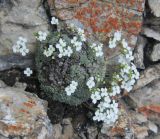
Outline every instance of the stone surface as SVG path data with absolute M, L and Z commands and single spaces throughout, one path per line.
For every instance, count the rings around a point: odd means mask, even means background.
M 81 22 L 83 24 L 83 28 L 86 30 L 86 34 L 92 38 L 97 39 L 101 41 L 107 41 L 107 39 L 114 31 L 119 30 L 125 31 L 124 34 L 129 41 L 131 45 L 135 45 L 137 36 L 141 29 L 142 19 L 142 15 L 144 8 L 144 0 L 133 0 L 135 1 L 119 0 L 114 1 L 112 0 L 102 1 L 94 0 L 96 1 L 90 0 L 55 0 L 55 2 L 51 1 L 53 0 L 48 0 L 48 1 L 50 8 L 51 14 L 52 16 L 56 16 L 61 19 L 66 21 L 72 23 L 74 22 L 77 26 L 81 26 Z
M 138 139 L 145 139 L 148 135 L 148 128 L 142 126 L 136 125 L 134 125 L 133 131 L 134 129 L 135 137 Z
M 142 34 L 146 35 L 148 38 L 152 38 L 158 41 L 160 41 L 160 35 L 159 31 L 146 27 L 143 27 L 142 32 Z
M 137 105 L 139 107 L 147 106 L 152 105 L 157 105 L 157 106 L 159 105 L 160 107 L 160 100 L 159 102 L 160 98 L 160 79 L 158 80 L 156 80 L 145 86 L 139 89 L 134 91 L 135 92 L 130 93 L 129 95 L 134 101 Z
M 157 133 L 158 132 L 158 128 L 157 125 L 152 122 L 149 121 L 148 126 L 148 127 L 152 132 Z
M 133 89 L 134 90 L 139 89 L 143 87 L 153 81 L 160 78 L 160 64 L 158 64 L 153 66 L 152 66 L 148 68 L 141 73 L 140 78 L 135 85 Z
M 145 68 L 144 63 L 144 48 L 147 42 L 146 38 L 142 37 L 143 36 L 138 36 L 138 38 L 135 50 L 134 51 L 134 62 L 137 68 L 144 69 Z
M 93 126 L 92 127 L 88 127 L 87 130 L 88 135 L 88 139 L 96 139 L 98 134 L 97 128 Z
M 1 88 L 0 89 L 0 138 L 4 137 L 8 139 L 12 137 L 16 138 L 17 139 L 21 138 L 22 139 L 53 139 L 53 131 L 52 133 L 53 128 L 48 117 L 46 112 L 47 110 L 47 102 L 40 99 L 35 95 L 25 91 L 21 88 L 9 87 L 3 87 Z
M 0 55 L 7 55 L 12 53 L 12 48 L 13 44 L 15 44 L 19 36 L 22 36 L 28 39 L 27 47 L 29 48 L 32 53 L 35 49 L 35 38 L 33 34 L 35 32 L 40 31 L 38 30 L 46 31 L 48 27 L 48 20 L 44 9 L 41 3 L 41 0 L 29 0 L 31 1 L 25 0 L 10 0 L 12 1 L 6 0 L 0 0 Z
M 160 5 L 160 1 L 158 0 L 148 0 L 148 3 L 150 8 L 152 12 L 156 17 L 160 17 L 160 10 L 159 9 Z
M 34 67 L 34 57 L 30 55 L 31 56 L 22 57 L 24 56 L 14 55 L 2 55 L 4 56 L 0 56 L 0 71 L 9 70 L 7 69 L 16 68 L 24 68 L 29 67 L 33 69 Z
M 72 138 L 73 136 L 73 129 L 72 124 L 70 119 L 64 119 L 63 118 L 62 123 L 57 124 L 53 125 L 53 138 L 51 139 L 74 139 Z
M 159 60 L 160 60 L 160 43 L 157 44 L 153 46 L 153 50 L 149 53 L 149 58 L 150 56 L 151 61 L 155 62 Z

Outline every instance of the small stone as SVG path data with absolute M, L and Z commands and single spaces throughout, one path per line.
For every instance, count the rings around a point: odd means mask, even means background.
M 160 43 L 157 44 L 153 46 L 153 50 L 151 52 L 150 56 L 149 56 L 151 60 L 151 61 L 155 62 L 159 60 L 160 60 Z
M 148 128 L 156 134 L 157 134 L 158 130 L 158 129 L 157 125 L 150 121 L 149 120 L 148 127 Z
M 160 17 L 160 10 L 159 9 L 160 5 L 160 1 L 158 0 L 148 0 L 148 3 L 150 8 L 152 12 L 156 17 Z

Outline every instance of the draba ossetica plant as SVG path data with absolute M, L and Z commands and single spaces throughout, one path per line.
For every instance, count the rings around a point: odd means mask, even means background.
M 38 41 L 37 45 L 36 60 L 36 66 L 38 74 L 38 78 L 41 85 L 41 89 L 45 92 L 44 93 L 54 100 L 66 103 L 72 105 L 78 105 L 86 101 L 91 98 L 93 104 L 95 104 L 95 114 L 92 120 L 98 121 L 102 121 L 108 124 L 113 123 L 118 119 L 119 111 L 118 101 L 116 96 L 120 95 L 122 89 L 130 92 L 137 79 L 139 78 L 139 73 L 135 66 L 132 62 L 134 58 L 132 55 L 132 51 L 125 39 L 123 39 L 120 31 L 116 31 L 110 39 L 108 45 L 109 49 L 113 49 L 116 47 L 120 47 L 120 55 L 119 59 L 114 67 L 116 68 L 109 71 L 105 61 L 103 50 L 103 44 L 96 42 L 92 42 L 86 39 L 83 28 L 78 28 L 73 25 L 68 26 L 61 23 L 53 16 L 51 24 L 58 26 L 57 30 L 48 33 L 40 31 L 35 35 Z

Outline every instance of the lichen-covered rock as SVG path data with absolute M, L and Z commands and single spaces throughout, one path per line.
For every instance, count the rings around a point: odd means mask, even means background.
M 41 87 L 45 94 L 50 97 L 54 100 L 56 100 L 72 105 L 77 105 L 88 100 L 89 99 L 91 94 L 86 84 L 87 80 L 91 77 L 95 77 L 99 76 L 100 79 L 103 79 L 105 77 L 106 67 L 104 57 L 97 58 L 95 54 L 89 46 L 85 43 L 83 43 L 82 50 L 79 52 L 75 52 L 69 57 L 66 56 L 61 58 L 58 57 L 58 50 L 55 50 L 57 54 L 53 60 L 52 57 L 46 57 L 43 53 L 47 46 L 49 41 L 49 44 L 54 46 L 55 47 L 61 37 L 63 39 L 68 43 L 66 44 L 73 45 L 69 43 L 73 37 L 77 35 L 78 34 L 73 33 L 69 28 L 65 27 L 60 31 L 62 32 L 56 32 L 58 31 L 53 32 L 49 35 L 47 44 L 42 44 L 38 46 L 38 48 L 36 56 L 36 65 L 38 74 L 38 78 L 41 84 Z M 75 92 L 70 96 L 68 96 L 65 90 L 65 89 L 69 84 L 70 86 L 71 81 L 75 81 L 78 82 L 78 86 Z M 57 35 L 57 34 L 61 34 L 62 35 Z M 68 29 L 63 29 L 66 28 Z
M 115 30 L 120 30 L 124 31 L 124 33 L 130 44 L 135 45 L 137 36 L 141 29 L 142 19 L 142 14 L 144 9 L 144 5 L 145 1 L 143 0 L 134 0 L 130 1 L 126 0 L 109 0 L 105 1 L 95 0 L 96 1 L 90 0 L 56 0 L 53 2 L 52 0 L 48 0 L 48 2 L 52 16 L 56 16 L 63 20 L 67 21 L 68 22 L 72 22 L 76 20 L 80 22 L 75 22 L 77 23 L 81 22 L 86 30 L 94 39 L 105 40 L 111 35 L 111 33 L 117 31 Z
M 16 42 L 17 38 L 20 36 L 26 37 L 28 41 L 27 46 L 30 50 L 32 52 L 34 52 L 35 48 L 35 39 L 33 35 L 33 33 L 38 31 L 40 30 L 44 31 L 47 30 L 48 26 L 48 20 L 45 11 L 41 2 L 41 0 L 29 0 L 31 1 L 25 0 L 0 0 L 0 47 L 0 55 L 7 55 L 12 53 L 12 47 Z
M 52 139 L 53 137 L 53 131 L 52 133 L 53 128 L 48 117 L 46 112 L 47 110 L 47 105 L 46 101 L 40 100 L 37 96 L 25 91 L 21 88 L 9 87 L 1 86 L 0 91 L 0 138 L 6 137 L 4 138 L 8 139 L 12 137 L 13 137 L 17 139 L 21 138 L 24 139 Z

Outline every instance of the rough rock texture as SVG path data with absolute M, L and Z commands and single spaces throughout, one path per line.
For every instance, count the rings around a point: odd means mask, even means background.
M 147 41 L 144 37 L 140 36 L 138 36 L 138 38 L 135 50 L 134 51 L 134 62 L 137 68 L 144 69 L 145 68 L 144 63 L 144 48 L 147 42 Z
M 27 47 L 33 52 L 35 48 L 35 38 L 33 34 L 35 32 L 40 31 L 38 30 L 46 31 L 48 27 L 47 23 L 48 21 L 46 14 L 42 6 L 41 1 L 42 0 L 9 0 L 0 0 L 0 55 L 7 55 L 12 53 L 12 47 L 20 35 L 21 36 L 25 37 L 29 40 L 28 41 Z
M 160 60 L 160 43 L 157 44 L 153 46 L 153 50 L 150 52 L 149 53 L 149 57 L 151 61 L 155 62 L 159 60 Z
M 22 88 L 9 87 L 5 87 L 2 85 L 0 89 L 0 139 L 4 137 L 7 139 L 14 137 L 14 139 L 20 139 L 18 138 L 25 139 L 53 139 L 53 131 L 52 133 L 53 128 L 48 117 L 46 113 L 47 107 L 47 103 L 44 101 L 38 98 L 37 96 L 24 91 L 23 90 Z
M 142 31 L 142 33 L 148 37 L 148 38 L 152 38 L 158 41 L 160 41 L 160 34 L 158 30 L 155 30 L 151 28 L 145 27 L 144 27 Z
M 142 19 L 142 15 L 144 8 L 144 0 L 134 0 L 130 1 L 126 0 L 115 0 L 117 1 L 109 0 L 105 1 L 101 0 L 68 0 L 48 0 L 48 4 L 50 8 L 51 14 L 52 16 L 56 16 L 61 19 L 67 22 L 68 23 L 73 23 L 77 26 L 79 26 L 85 29 L 86 33 L 89 37 L 89 38 L 93 40 L 97 40 L 105 42 L 105 43 L 108 42 L 108 37 L 112 35 L 112 33 L 116 31 L 116 30 L 120 30 L 124 31 L 124 35 L 126 39 L 128 39 L 129 43 L 133 46 L 135 46 L 137 39 L 137 35 L 140 31 L 141 29 Z M 106 50 L 110 52 L 108 52 L 107 56 L 110 57 L 114 55 L 117 55 L 117 51 L 112 51 Z
M 141 74 L 140 78 L 137 82 L 136 85 L 135 85 L 133 90 L 139 89 L 143 87 L 153 81 L 160 78 L 160 64 L 156 64 L 158 65 L 152 66 L 148 68 L 143 72 Z
M 160 17 L 160 10 L 159 9 L 160 5 L 160 1 L 158 0 L 148 0 L 148 3 L 150 8 L 152 12 L 156 17 Z
M 4 56 L 0 56 L 0 71 L 2 71 L 14 68 L 24 68 L 29 67 L 34 68 L 34 60 L 33 56 L 30 55 L 30 56 L 25 57 L 17 55 L 2 55 Z

